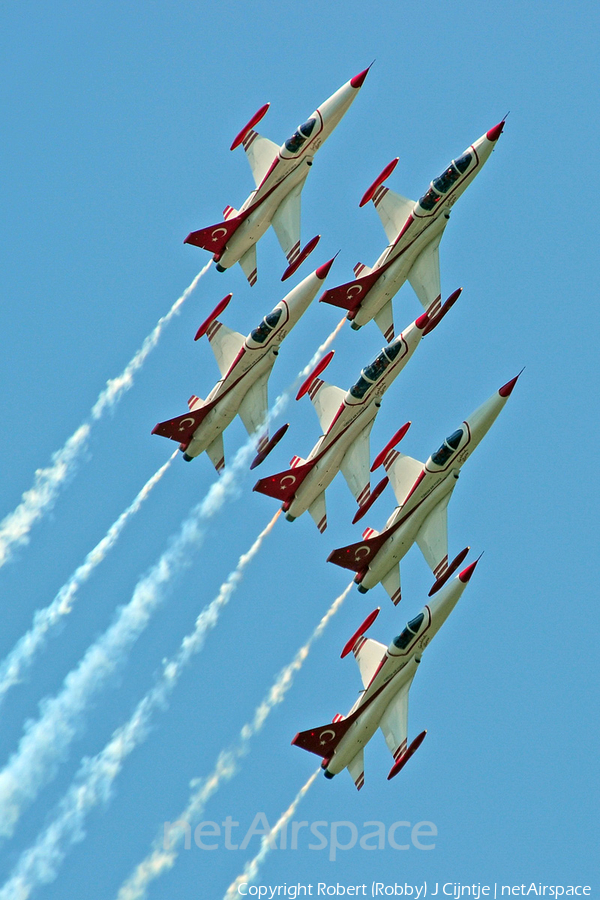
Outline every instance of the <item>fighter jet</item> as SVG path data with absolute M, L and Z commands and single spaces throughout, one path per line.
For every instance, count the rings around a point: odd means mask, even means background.
M 195 340 L 207 334 L 222 376 L 205 401 L 193 394 L 188 401 L 189 412 L 156 425 L 152 432 L 179 442 L 184 460 L 189 461 L 205 450 L 219 473 L 224 467 L 223 432 L 238 413 L 249 435 L 254 435 L 266 425 L 268 406 L 267 382 L 283 340 L 302 316 L 320 289 L 333 263 L 333 259 L 320 267 L 289 292 L 247 337 L 227 328 L 217 318 L 231 300 L 231 294 L 222 300 L 199 328 Z M 272 447 L 285 429 L 281 429 L 269 442 L 267 432 L 258 439 L 258 450 L 264 452 Z
M 327 528 L 325 490 L 340 469 L 362 512 L 365 513 L 386 486 L 387 478 L 371 493 L 369 467 L 370 460 L 369 437 L 383 395 L 410 359 L 424 335 L 433 330 L 462 292 L 460 288 L 451 295 L 435 317 L 424 314 L 411 324 L 362 371 L 359 379 L 347 392 L 318 378 L 333 356 L 333 350 L 319 363 L 300 388 L 297 399 L 307 393 L 314 404 L 323 433 L 306 460 L 294 455 L 289 470 L 259 480 L 253 489 L 282 501 L 287 520 L 292 521 L 308 509 L 321 533 Z M 388 451 L 400 441 L 408 429 L 408 422 L 386 447 Z
M 257 281 L 256 244 L 271 224 L 289 263 L 282 280 L 290 277 L 300 266 L 317 244 L 319 236 L 314 238 L 300 251 L 300 223 L 301 193 L 316 152 L 330 135 L 351 106 L 368 73 L 367 68 L 346 83 L 318 108 L 310 116 L 281 147 L 256 132 L 254 128 L 270 108 L 268 103 L 261 107 L 234 139 L 231 151 L 241 144 L 246 152 L 256 186 L 239 211 L 228 205 L 224 211 L 224 221 L 189 234 L 184 242 L 195 245 L 212 252 L 217 270 L 221 272 L 239 262 L 251 286 Z
M 347 716 L 336 715 L 331 723 L 298 733 L 291 743 L 323 758 L 322 766 L 326 778 L 332 778 L 346 767 L 359 790 L 364 786 L 364 748 L 379 726 L 382 731 L 387 745 L 394 759 L 394 763 L 388 775 L 388 781 L 398 774 L 423 741 L 427 731 L 421 732 L 407 748 L 408 701 L 409 691 L 424 650 L 449 616 L 462 594 L 478 563 L 474 562 L 441 590 L 388 646 L 363 636 L 379 613 L 378 609 L 373 611 L 343 648 L 342 657 L 352 651 L 357 661 L 364 689 Z
M 355 280 L 325 291 L 320 301 L 346 309 L 353 329 L 357 330 L 373 318 L 388 342 L 394 337 L 393 313 L 391 300 L 404 283 L 408 279 L 424 308 L 434 314 L 441 301 L 440 276 L 438 248 L 443 233 L 448 223 L 452 206 L 479 172 L 490 155 L 504 127 L 504 120 L 481 137 L 449 165 L 441 175 L 432 181 L 428 190 L 416 203 L 384 187 L 384 182 L 395 168 L 398 158 L 388 164 L 366 192 L 359 205 L 363 206 L 372 199 L 390 243 L 372 267 L 359 263 L 354 268 Z
M 444 583 L 456 570 L 468 553 L 467 547 L 448 566 L 447 507 L 463 465 L 483 438 L 503 408 L 518 379 L 518 375 L 502 387 L 461 424 L 429 458 L 425 464 L 391 449 L 383 462 L 399 504 L 386 523 L 381 533 L 369 527 L 364 531 L 362 541 L 333 551 L 327 560 L 357 573 L 354 580 L 363 594 L 380 582 L 396 605 L 401 601 L 400 561 L 416 541 L 436 579 L 435 588 Z

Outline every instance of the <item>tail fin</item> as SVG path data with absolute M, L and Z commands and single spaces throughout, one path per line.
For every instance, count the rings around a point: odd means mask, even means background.
M 295 466 L 290 469 L 259 480 L 255 485 L 253 490 L 282 501 L 292 498 L 306 477 L 313 468 L 313 463 L 303 463 L 305 464 Z
M 323 302 L 351 311 L 355 310 L 360 304 L 382 273 L 381 269 L 376 271 L 371 271 L 353 281 L 325 291 L 320 298 L 320 302 Z
M 153 428 L 152 433 L 160 435 L 185 445 L 189 444 L 195 431 L 213 406 L 209 405 L 199 408 L 169 420 L 159 423 Z
M 325 759 L 329 759 L 349 728 L 353 724 L 355 716 L 348 717 L 328 724 L 296 734 L 291 743 L 305 750 Z
M 216 254 L 221 254 L 224 250 L 228 241 L 241 224 L 244 219 L 238 215 L 234 216 L 230 216 L 227 220 L 191 233 L 185 238 L 184 243 L 192 244 Z

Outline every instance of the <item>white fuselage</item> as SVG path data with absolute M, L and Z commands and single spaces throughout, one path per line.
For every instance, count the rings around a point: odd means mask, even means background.
M 273 311 L 282 310 L 279 320 L 263 340 L 259 341 L 253 337 L 254 331 L 247 336 L 239 353 L 224 376 L 215 386 L 205 401 L 198 400 L 190 411 L 212 405 L 211 409 L 194 432 L 186 451 L 187 457 L 194 457 L 206 450 L 231 422 L 239 410 L 241 404 L 248 392 L 257 381 L 270 373 L 282 342 L 305 312 L 324 282 L 314 271 L 288 293 L 276 306 Z
M 234 265 L 265 233 L 282 202 L 296 188 L 303 185 L 312 165 L 315 154 L 342 119 L 359 92 L 348 82 L 315 110 L 310 118 L 316 118 L 316 125 L 310 135 L 295 152 L 291 152 L 284 142 L 259 186 L 250 194 L 237 215 L 244 217 L 244 221 L 228 240 L 226 247 L 218 259 L 219 266 L 225 269 Z
M 423 653 L 455 607 L 466 586 L 459 578 L 455 578 L 421 610 L 423 618 L 417 632 L 401 650 L 393 640 L 382 656 L 382 661 L 371 680 L 350 711 L 348 717 L 359 713 L 338 744 L 331 758 L 327 761 L 326 770 L 330 775 L 338 774 L 346 768 L 369 741 L 381 723 L 383 715 L 400 690 L 410 684 L 415 675 Z
M 405 224 L 393 242 L 386 248 L 373 266 L 372 273 L 382 272 L 362 300 L 353 319 L 353 326 L 358 328 L 369 322 L 398 291 L 408 278 L 411 269 L 417 258 L 430 243 L 441 236 L 448 223 L 451 208 L 479 172 L 494 148 L 495 142 L 491 141 L 484 135 L 465 151 L 473 154 L 473 158 L 468 169 L 455 182 L 447 192 L 439 195 L 439 201 L 432 210 L 423 209 L 417 201 Z
M 280 342 L 274 337 L 268 348 L 257 350 L 248 346 L 248 339 L 244 345 L 242 357 L 215 386 L 204 403 L 200 402 L 193 409 L 210 404 L 214 405 L 196 430 L 186 450 L 187 457 L 196 457 L 206 450 L 234 419 L 247 392 L 266 373 L 270 373 L 278 353 Z
M 508 395 L 496 392 L 462 423 L 460 440 L 453 450 L 445 442 L 437 453 L 430 456 L 403 504 L 396 508 L 386 523 L 381 536 L 389 535 L 380 548 L 370 560 L 366 569 L 359 573 L 355 579 L 363 591 L 369 590 L 381 581 L 387 574 L 403 557 L 415 541 L 420 528 L 437 504 L 453 491 L 463 465 L 481 441 L 505 405 Z M 350 547 L 355 563 L 359 563 L 365 546 L 358 543 Z M 435 458 L 445 446 L 447 455 L 442 464 L 435 463 Z
M 401 344 L 401 349 L 380 376 L 371 382 L 365 376 L 365 369 L 360 378 L 370 385 L 362 397 L 353 396 L 353 387 L 346 394 L 339 412 L 326 434 L 321 437 L 308 456 L 307 463 L 316 460 L 313 468 L 299 486 L 287 511 L 288 517 L 295 518 L 303 514 L 328 486 L 339 471 L 344 457 L 365 429 L 370 429 L 379 409 L 383 395 L 411 358 L 422 338 L 422 330 L 412 323 L 389 347 Z M 378 359 L 385 352 L 385 347 Z

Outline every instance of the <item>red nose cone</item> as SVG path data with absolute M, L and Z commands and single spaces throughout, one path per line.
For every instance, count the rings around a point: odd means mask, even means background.
M 462 571 L 458 576 L 462 583 L 466 583 L 469 581 L 473 573 L 478 562 L 477 560 L 471 564 Z
M 327 276 L 336 257 L 335 256 L 327 262 L 318 268 L 315 273 L 319 279 L 324 280 Z
M 498 392 L 500 396 L 505 398 L 509 396 L 512 392 L 514 388 L 521 373 L 519 374 L 500 388 Z
M 369 67 L 351 79 L 350 83 L 353 88 L 358 89 L 362 86 L 367 75 L 370 67 Z
M 503 130 L 505 124 L 504 120 L 503 120 L 487 132 L 486 136 L 489 141 L 494 142 L 498 139 Z
M 425 329 L 429 322 L 429 316 L 425 313 L 415 320 L 415 326 L 421 330 Z

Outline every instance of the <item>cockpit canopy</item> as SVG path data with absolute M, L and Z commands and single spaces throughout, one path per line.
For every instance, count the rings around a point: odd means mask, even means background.
M 263 319 L 259 326 L 252 331 L 250 336 L 254 342 L 261 344 L 266 340 L 270 333 L 276 326 L 280 318 L 283 311 L 281 307 L 275 309 L 265 317 Z
M 443 466 L 458 448 L 464 432 L 462 428 L 452 433 L 444 442 L 442 445 L 431 457 L 432 462 L 439 466 Z
M 448 168 L 437 178 L 433 180 L 429 189 L 424 196 L 420 198 L 419 205 L 425 210 L 430 211 L 443 199 L 443 195 L 447 193 L 452 186 L 468 168 L 472 159 L 472 153 L 467 151 L 460 157 L 452 162 Z
M 398 637 L 394 639 L 393 644 L 399 649 L 405 649 L 418 632 L 424 619 L 424 613 L 421 613 L 408 622 L 405 628 Z
M 313 130 L 317 120 L 315 118 L 311 118 L 301 125 L 298 128 L 290 138 L 285 141 L 285 148 L 291 153 L 296 153 L 310 136 Z
M 402 348 L 402 341 L 400 337 L 393 342 L 381 351 L 374 361 L 362 370 L 361 376 L 356 383 L 350 390 L 350 394 L 357 399 L 362 399 L 370 387 L 378 380 L 385 370 L 396 357 Z

